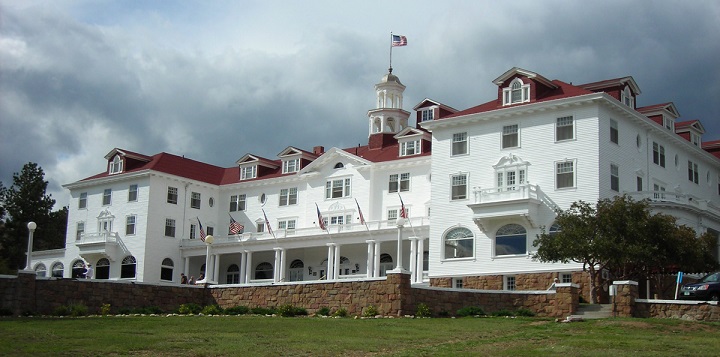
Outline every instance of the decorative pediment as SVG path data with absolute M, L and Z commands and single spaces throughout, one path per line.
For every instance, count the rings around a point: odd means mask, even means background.
M 428 132 L 415 128 L 407 127 L 395 135 L 394 134 L 394 138 L 399 141 L 403 141 L 403 139 L 415 140 L 420 139 L 427 140 L 431 140 L 431 136 Z
M 300 170 L 298 174 L 304 174 L 319 171 L 324 167 L 330 165 L 335 168 L 338 163 L 342 164 L 337 168 L 346 167 L 350 165 L 357 168 L 366 166 L 368 167 L 373 163 L 356 155 L 351 154 L 344 150 L 333 147 L 315 160 Z
M 237 161 L 236 160 L 236 164 L 240 166 L 245 166 L 258 165 L 267 167 L 273 169 L 280 167 L 277 163 L 271 160 L 258 156 L 250 154 L 247 154 Z
M 494 80 L 493 79 L 493 83 L 499 86 L 505 86 L 507 81 L 514 78 L 518 77 L 522 77 L 530 79 L 547 87 L 553 89 L 557 88 L 557 85 L 556 85 L 546 78 L 534 72 L 530 71 L 517 67 L 513 67 Z
M 503 157 L 499 160 L 497 164 L 493 165 L 493 169 L 497 169 L 505 167 L 524 166 L 529 166 L 530 164 L 529 162 L 522 160 L 519 156 L 512 154 Z
M 114 215 L 111 214 L 108 209 L 104 209 L 106 210 L 101 211 L 99 215 L 97 217 L 98 220 L 108 220 L 108 219 L 112 220 L 114 219 Z

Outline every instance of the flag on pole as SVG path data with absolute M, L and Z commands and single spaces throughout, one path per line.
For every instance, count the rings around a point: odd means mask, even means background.
M 197 221 L 198 219 L 198 221 L 200 232 L 200 237 L 201 241 L 205 242 L 206 234 L 200 221 L 198 216 Z
M 274 234 L 272 230 L 270 222 L 267 217 L 265 212 L 264 209 L 262 211 L 263 213 L 266 225 L 267 228 L 269 233 L 274 237 Z
M 392 35 L 392 45 L 393 47 L 402 46 L 406 46 L 407 44 L 407 40 L 406 36 L 394 35 Z
M 400 198 L 401 203 L 401 207 L 400 214 L 399 216 L 402 218 L 408 218 L 407 215 L 407 211 L 404 205 L 404 203 L 400 195 L 401 194 L 398 194 Z
M 327 228 L 324 221 L 319 209 L 319 208 L 316 203 L 316 205 L 318 220 L 319 225 L 322 230 L 326 230 Z
M 230 216 L 230 221 L 229 230 L 231 234 L 239 234 L 240 232 L 244 230 L 244 226 L 234 220 L 232 216 Z
M 360 221 L 361 224 L 365 224 L 365 220 L 362 212 L 358 202 L 357 199 L 355 199 L 358 210 Z

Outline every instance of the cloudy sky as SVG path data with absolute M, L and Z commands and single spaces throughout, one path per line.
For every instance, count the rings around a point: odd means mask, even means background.
M 707 131 L 705 140 L 720 139 L 720 1 L 676 1 L 369 1 L 226 1 L 0 0 L 0 179 L 8 188 L 13 176 L 26 162 L 36 162 L 45 170 L 50 192 L 60 205 L 68 204 L 68 193 L 60 186 L 105 170 L 104 155 L 116 147 L 151 155 L 163 151 L 230 168 L 246 152 L 272 158 L 289 145 L 310 150 L 313 146 L 348 147 L 367 143 L 367 110 L 374 108 L 374 86 L 388 69 L 390 32 L 407 36 L 410 45 L 393 49 L 393 71 L 407 87 L 404 106 L 407 111 L 427 97 L 461 110 L 493 99 L 497 91 L 491 81 L 514 65 L 548 77 L 578 84 L 632 75 L 644 93 L 637 99 L 640 106 L 673 101 L 684 119 L 701 119 Z

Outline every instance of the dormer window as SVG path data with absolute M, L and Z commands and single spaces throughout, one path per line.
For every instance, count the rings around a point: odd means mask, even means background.
M 624 90 L 621 93 L 621 102 L 626 105 L 632 108 L 634 108 L 634 99 L 630 90 L 630 88 L 626 86 Z
M 257 168 L 256 164 L 251 166 L 240 167 L 240 180 L 244 180 L 256 178 L 257 176 Z
M 410 141 L 401 142 L 400 145 L 400 156 L 407 156 L 419 154 L 421 153 L 420 146 L 420 140 L 412 140 Z
M 674 132 L 675 131 L 674 120 L 666 116 L 663 116 L 663 126 L 667 129 Z
M 434 120 L 434 112 L 432 108 L 429 109 L 426 109 L 421 111 L 421 120 L 422 122 Z
M 300 164 L 299 165 L 300 161 L 299 157 L 294 159 L 284 160 L 283 163 L 283 169 L 282 174 L 298 172 L 299 168 Z
M 701 147 L 701 139 L 700 135 L 696 134 L 691 132 L 690 135 L 692 144 L 698 147 Z
M 503 89 L 503 105 L 509 105 L 518 103 L 529 102 L 530 98 L 530 84 L 524 84 L 519 78 L 515 78 L 511 83 L 509 87 Z
M 111 163 L 110 162 L 109 174 L 112 174 L 121 173 L 123 168 L 123 162 L 119 155 L 116 155 Z

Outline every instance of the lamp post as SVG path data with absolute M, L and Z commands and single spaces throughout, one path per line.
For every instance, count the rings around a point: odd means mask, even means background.
M 27 227 L 29 231 L 28 246 L 27 253 L 27 258 L 25 270 L 32 270 L 31 267 L 31 257 L 33 241 L 33 236 L 34 232 L 37 227 L 36 223 L 31 221 L 27 225 Z
M 205 243 L 207 247 L 206 255 L 205 274 L 205 281 L 208 282 L 210 277 L 210 268 L 209 264 L 210 260 L 210 248 L 215 238 L 211 235 L 207 235 L 205 239 Z
M 397 228 L 398 228 L 397 255 L 397 265 L 395 269 L 397 272 L 401 272 L 403 270 L 402 253 L 402 230 L 404 226 L 405 220 L 404 218 L 398 218 L 396 222 Z

